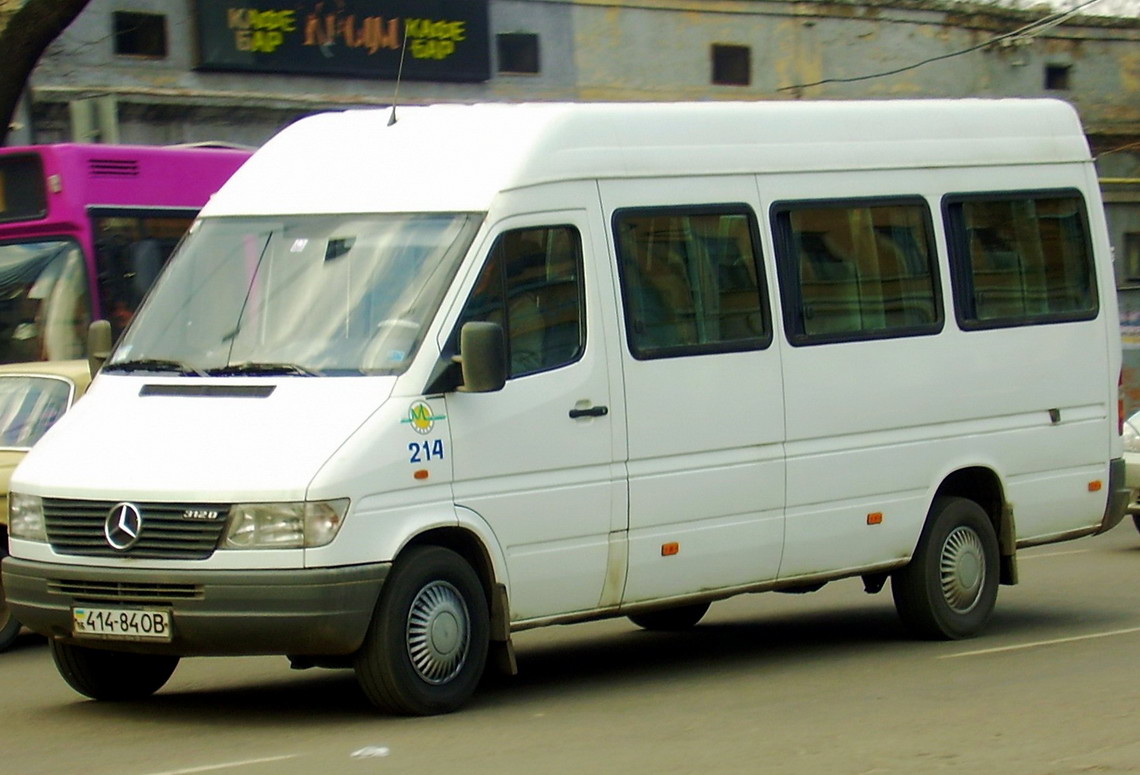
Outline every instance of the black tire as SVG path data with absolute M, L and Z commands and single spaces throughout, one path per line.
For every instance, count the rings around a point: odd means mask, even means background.
M 75 691 L 92 699 L 106 701 L 126 701 L 144 699 L 154 694 L 166 683 L 179 663 L 179 657 L 175 656 L 128 653 L 82 647 L 51 639 L 50 646 L 54 661 L 61 676 Z
M 405 715 L 427 715 L 445 713 L 458 709 L 471 697 L 483 674 L 489 646 L 489 619 L 487 597 L 476 573 L 461 556 L 440 546 L 413 547 L 398 559 L 383 587 L 367 636 L 353 663 L 359 684 L 372 703 L 383 710 Z
M 974 501 L 956 497 L 939 497 L 933 503 L 915 552 L 909 564 L 891 575 L 891 587 L 897 611 L 904 624 L 922 638 L 948 640 L 972 637 L 982 630 L 994 610 L 999 580 L 999 547 L 994 527 L 985 511 Z
M 21 629 L 21 625 L 12 614 L 4 598 L 2 585 L 0 587 L 0 652 L 5 651 L 11 647 L 16 640 Z
M 0 652 L 5 651 L 13 645 L 21 629 L 21 624 L 16 620 L 7 604 L 2 581 L 0 579 Z M 0 560 L 7 556 L 8 539 L 6 530 L 0 525 Z
M 1140 514 L 1134 514 L 1133 517 L 1134 524 L 1137 530 L 1140 531 Z
M 652 631 L 679 631 L 689 629 L 695 626 L 709 609 L 710 603 L 705 602 L 668 608 L 653 610 L 633 614 L 628 617 L 631 622 L 644 629 Z

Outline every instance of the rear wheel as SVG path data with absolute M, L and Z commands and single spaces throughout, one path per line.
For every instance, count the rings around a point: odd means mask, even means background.
M 891 576 L 892 592 L 898 613 L 905 624 L 919 636 L 934 639 L 957 639 L 974 636 L 985 626 L 995 606 L 999 577 L 998 544 L 994 527 L 985 511 L 974 501 L 956 497 L 939 497 L 934 502 L 911 562 Z
M 58 672 L 74 690 L 90 698 L 107 701 L 122 701 L 143 699 L 155 693 L 169 680 L 179 662 L 179 657 L 175 656 L 129 653 L 87 648 L 65 643 L 52 639 L 49 644 Z
M 471 566 L 457 554 L 440 546 L 411 547 L 396 563 L 384 585 L 371 625 L 354 665 L 359 683 L 370 700 L 381 709 L 408 715 L 428 715 L 455 711 L 471 697 L 482 675 L 489 647 L 489 618 L 487 600 L 483 587 Z
M 696 625 L 706 613 L 711 605 L 707 602 L 654 610 L 633 614 L 628 617 L 634 624 L 644 629 L 654 631 L 677 631 L 689 629 Z

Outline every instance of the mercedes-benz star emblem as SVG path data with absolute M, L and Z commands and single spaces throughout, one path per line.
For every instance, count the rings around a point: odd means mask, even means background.
M 108 513 L 104 531 L 107 542 L 113 548 L 120 551 L 125 551 L 131 548 L 138 540 L 142 526 L 142 517 L 138 507 L 133 504 L 124 502 L 116 505 Z

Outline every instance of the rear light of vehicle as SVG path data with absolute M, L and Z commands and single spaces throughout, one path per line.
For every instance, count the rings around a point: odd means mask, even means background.
M 1118 435 L 1123 435 L 1124 424 L 1125 420 L 1124 398 L 1123 375 L 1122 369 L 1118 377 L 1118 399 L 1117 403 L 1118 413 Z

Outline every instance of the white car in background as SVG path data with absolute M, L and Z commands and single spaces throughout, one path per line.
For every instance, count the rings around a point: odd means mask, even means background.
M 91 380 L 88 361 L 83 360 L 0 365 L 0 558 L 8 555 L 8 487 L 12 472 L 28 451 L 85 391 Z M 12 615 L 5 601 L 3 587 L 0 583 L 0 652 L 12 646 L 22 626 Z
M 1123 432 L 1124 456 L 1126 463 L 1126 485 L 1133 490 L 1132 498 L 1127 512 L 1131 514 L 1138 531 L 1140 528 L 1140 412 L 1136 412 L 1128 418 L 1124 425 Z

